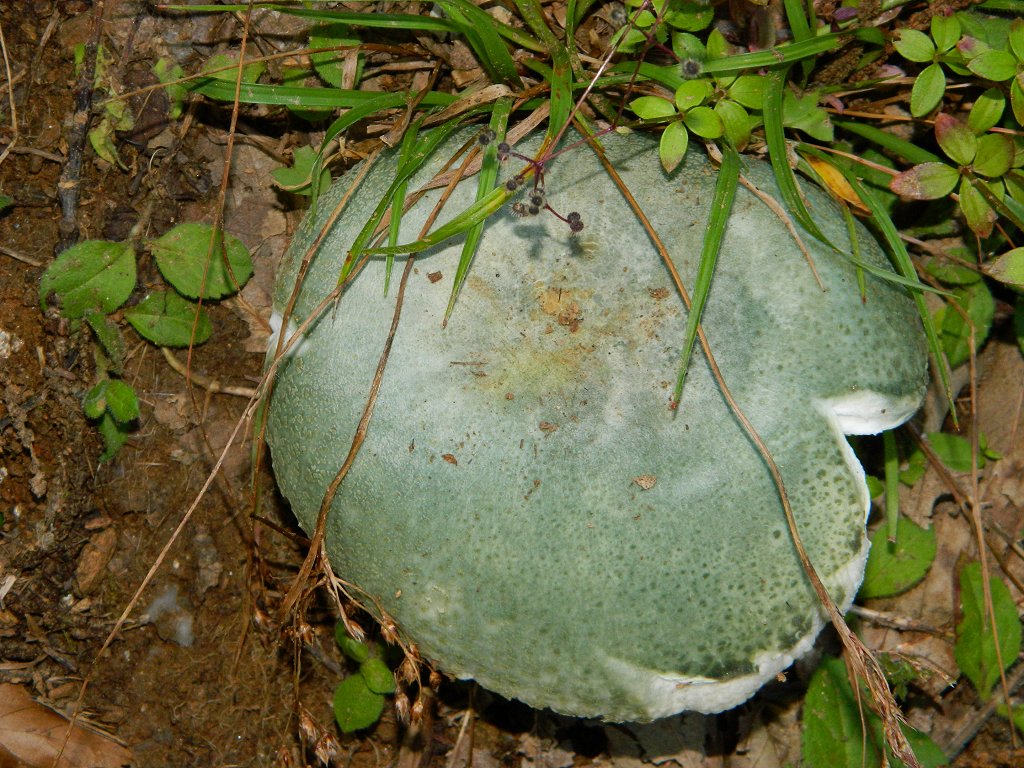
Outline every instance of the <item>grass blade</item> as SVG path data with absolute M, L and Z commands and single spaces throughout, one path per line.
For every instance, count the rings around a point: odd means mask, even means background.
M 897 272 L 905 278 L 917 282 L 920 289 L 911 292 L 923 323 L 929 348 L 939 369 L 938 373 L 954 419 L 956 411 L 952 392 L 949 368 L 937 329 L 924 299 L 924 286 L 920 285 L 915 269 L 897 228 L 872 190 L 866 185 L 861 184 L 853 175 L 845 172 L 850 184 L 871 212 L 872 220 L 878 228 L 887 243 L 890 257 Z
M 325 107 L 330 108 L 355 108 L 372 100 L 381 100 L 387 97 L 389 106 L 395 108 L 405 106 L 411 98 L 419 95 L 406 92 L 394 92 L 384 96 L 379 92 L 313 87 L 242 83 L 239 94 L 240 103 L 287 106 L 297 108 Z M 233 102 L 235 97 L 235 83 L 204 75 L 184 85 L 191 90 L 216 100 Z M 419 99 L 422 107 L 447 106 L 458 100 L 459 96 L 430 90 Z
M 709 294 L 715 266 L 725 232 L 738 185 L 740 164 L 738 152 L 731 146 L 725 144 L 722 148 L 722 160 L 717 180 L 699 265 L 692 294 L 692 303 L 687 319 L 680 366 L 674 391 L 670 402 L 674 406 L 678 406 L 689 366 L 701 316 Z
M 940 162 L 941 158 L 924 149 L 919 147 L 892 134 L 870 125 L 843 120 L 833 120 L 835 126 L 868 140 L 882 148 L 890 151 L 910 163 L 917 164 L 928 162 Z
M 785 70 L 770 73 L 767 77 L 768 82 L 765 90 L 763 110 L 765 135 L 769 151 L 769 159 L 785 206 L 806 231 L 822 242 L 837 250 L 829 241 L 817 226 L 806 207 L 801 194 L 793 171 L 788 162 L 788 150 L 784 134 L 782 110 L 785 81 Z
M 437 3 L 458 27 L 460 32 L 473 49 L 478 62 L 491 74 L 493 82 L 502 82 L 518 88 L 523 87 L 516 65 L 497 28 L 498 23 L 495 18 L 466 0 L 436 0 Z
M 397 169 L 395 178 L 389 186 L 371 215 L 356 237 L 343 264 L 338 280 L 339 285 L 346 279 L 357 262 L 357 257 L 365 251 L 388 205 L 393 203 L 397 189 L 411 177 L 432 154 L 439 144 L 443 142 L 452 132 L 460 127 L 458 121 L 449 121 L 423 135 L 416 143 L 409 155 L 406 163 Z M 395 246 L 387 248 L 384 254 L 392 256 L 409 251 Z
M 506 129 L 512 106 L 512 99 L 504 98 L 494 103 L 489 128 L 496 135 L 484 151 L 484 158 L 478 180 L 476 201 L 479 202 L 487 197 L 494 189 L 498 176 L 500 166 L 497 156 L 497 145 L 504 140 Z M 484 229 L 485 221 L 481 220 L 468 228 L 455 275 L 451 294 L 442 322 L 442 327 L 447 326 L 457 298 L 468 274 L 473 259 L 477 251 Z
M 446 223 L 423 238 L 406 244 L 395 246 L 376 246 L 362 249 L 364 253 L 376 255 L 420 253 L 450 238 L 458 236 L 468 231 L 470 227 L 482 221 L 500 209 L 508 199 L 510 194 L 503 186 L 498 186 L 489 194 L 475 203 Z

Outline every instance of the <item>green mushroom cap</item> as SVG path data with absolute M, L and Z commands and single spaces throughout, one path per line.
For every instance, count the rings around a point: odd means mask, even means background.
M 687 313 L 647 235 L 590 148 L 582 145 L 549 163 L 544 179 L 551 206 L 580 213 L 586 227 L 577 235 L 552 214 L 517 219 L 507 207 L 491 218 L 447 329 L 440 328 L 460 256 L 460 241 L 418 256 L 367 437 L 329 513 L 326 540 L 334 569 L 441 669 L 537 707 L 616 721 L 644 721 L 686 710 L 717 712 L 740 704 L 812 646 L 824 615 L 795 554 L 775 485 L 759 453 L 726 404 L 699 349 L 694 355 L 678 413 L 668 410 Z M 865 523 L 869 500 L 862 470 L 843 433 L 874 433 L 899 424 L 917 409 L 926 385 L 926 346 L 914 303 L 899 285 L 867 275 L 863 302 L 855 270 L 844 256 L 805 236 L 824 291 L 785 226 L 761 199 L 739 188 L 702 321 L 711 349 L 735 398 L 770 450 L 781 471 L 808 554 L 841 610 L 852 602 L 867 558 Z M 268 432 L 278 482 L 303 527 L 312 529 L 326 489 L 349 450 L 391 322 L 397 290 L 384 295 L 384 260 L 372 260 L 331 310 L 322 315 L 282 362 L 271 402 Z M 663 174 L 649 136 L 603 136 L 607 154 L 660 235 L 687 285 L 693 285 L 717 173 L 701 153 L 691 152 L 674 176 Z M 288 335 L 334 287 L 347 250 L 395 175 L 393 154 L 379 160 L 321 241 L 303 284 Z M 320 200 L 317 218 L 304 222 L 285 259 L 274 302 L 277 329 L 300 263 L 355 177 L 348 175 Z M 824 193 L 808 187 L 805 200 L 822 231 L 841 249 L 852 251 L 843 217 Z M 402 218 L 400 243 L 415 240 L 440 191 L 430 191 Z M 438 223 L 467 208 L 475 198 L 476 179 L 458 184 Z M 471 134 L 449 140 L 409 187 L 426 182 Z M 742 172 L 762 190 L 779 197 L 769 167 L 748 158 Z M 887 261 L 872 237 L 858 226 L 860 258 L 886 269 Z M 537 134 L 524 143 L 528 152 L 540 143 Z

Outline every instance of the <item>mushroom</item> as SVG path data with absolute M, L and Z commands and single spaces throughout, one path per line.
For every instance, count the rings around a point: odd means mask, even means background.
M 646 721 L 689 709 L 710 714 L 739 705 L 811 647 L 825 617 L 795 554 L 777 491 L 762 458 L 724 400 L 701 351 L 695 352 L 677 414 L 667 408 L 687 313 L 647 235 L 590 148 L 581 146 L 549 163 L 544 178 L 552 206 L 579 211 L 586 226 L 578 235 L 552 214 L 518 218 L 506 208 L 491 218 L 447 329 L 441 327 L 462 244 L 445 244 L 418 257 L 367 437 L 327 516 L 327 544 L 333 568 L 360 590 L 370 611 L 394 621 L 401 635 L 441 669 L 536 707 L 614 721 Z M 724 378 L 781 470 L 803 543 L 840 610 L 852 604 L 869 551 L 864 528 L 869 502 L 863 471 L 843 435 L 873 433 L 899 425 L 916 411 L 926 386 L 927 347 L 913 301 L 899 285 L 867 274 L 864 299 L 849 259 L 805 235 L 822 286 L 779 216 L 742 187 L 736 196 L 702 323 Z M 374 259 L 282 362 L 271 402 L 268 430 L 276 478 L 302 526 L 312 529 L 324 494 L 350 447 L 391 322 L 396 290 L 384 295 L 384 263 Z M 688 286 L 695 275 L 717 174 L 702 154 L 692 151 L 675 175 L 664 175 L 651 137 L 602 136 L 607 154 L 654 225 Z M 289 335 L 335 285 L 346 251 L 395 174 L 396 157 L 379 159 L 317 249 L 301 290 Z M 339 180 L 295 237 L 279 277 L 274 315 L 277 330 L 301 260 L 354 177 Z M 820 229 L 843 250 L 851 251 L 844 218 L 825 193 L 808 187 L 805 200 Z M 415 239 L 439 193 L 434 189 L 403 216 L 401 243 Z M 779 197 L 770 168 L 749 158 L 743 172 L 759 189 Z M 474 200 L 476 181 L 461 182 L 438 221 L 464 210 Z M 888 262 L 871 235 L 857 225 L 861 259 L 884 269 Z M 442 148 L 409 188 L 427 181 L 468 135 L 463 132 Z

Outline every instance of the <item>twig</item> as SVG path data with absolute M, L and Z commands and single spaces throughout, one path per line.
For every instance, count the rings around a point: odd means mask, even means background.
M 3 31 L 3 25 L 0 23 L 0 52 L 2 55 L 7 81 L 9 85 L 7 89 L 8 95 L 9 108 L 11 112 L 11 119 L 12 137 L 10 141 L 0 154 L 0 164 L 4 161 L 19 139 L 19 133 L 16 104 L 14 96 L 13 79 L 9 58 Z
M 213 394 L 219 393 L 248 398 L 254 398 L 257 392 L 256 388 L 228 385 L 223 385 L 216 379 L 198 372 L 189 370 L 187 366 L 178 359 L 168 347 L 161 347 L 164 358 L 171 367 L 188 381 L 195 384 Z
M 995 713 L 997 708 L 1003 701 L 998 697 L 993 697 L 977 710 L 968 710 L 968 714 L 961 722 L 958 729 L 943 743 L 938 745 L 951 761 L 965 749 L 988 719 Z M 1006 686 L 1012 694 L 1024 683 L 1024 664 L 1019 664 L 1013 672 L 1006 678 Z
M 94 89 L 96 59 L 105 8 L 105 0 L 96 0 L 93 10 L 93 22 L 90 40 L 86 46 L 82 69 L 75 91 L 75 108 L 68 136 L 68 156 L 57 187 L 57 194 L 61 205 L 62 217 L 59 223 L 60 236 L 56 250 L 58 254 L 78 241 L 79 233 L 77 214 L 83 161 L 90 120 L 91 105 Z
M 27 256 L 1 245 L 0 246 L 0 252 L 17 260 L 35 267 L 42 267 L 42 262 Z
M 947 637 L 949 632 L 915 620 L 888 612 L 879 611 L 854 604 L 848 611 L 874 624 L 902 631 L 909 631 L 925 633 L 940 637 Z

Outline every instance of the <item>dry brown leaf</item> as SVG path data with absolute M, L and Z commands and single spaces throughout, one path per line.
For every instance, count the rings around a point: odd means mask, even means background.
M 109 738 L 80 726 L 71 727 L 67 719 L 35 701 L 22 686 L 11 684 L 0 684 L 0 766 L 9 764 L 34 768 L 119 768 L 133 764 L 134 759 L 132 753 Z M 71 730 L 59 762 L 54 762 L 68 734 L 69 726 Z

